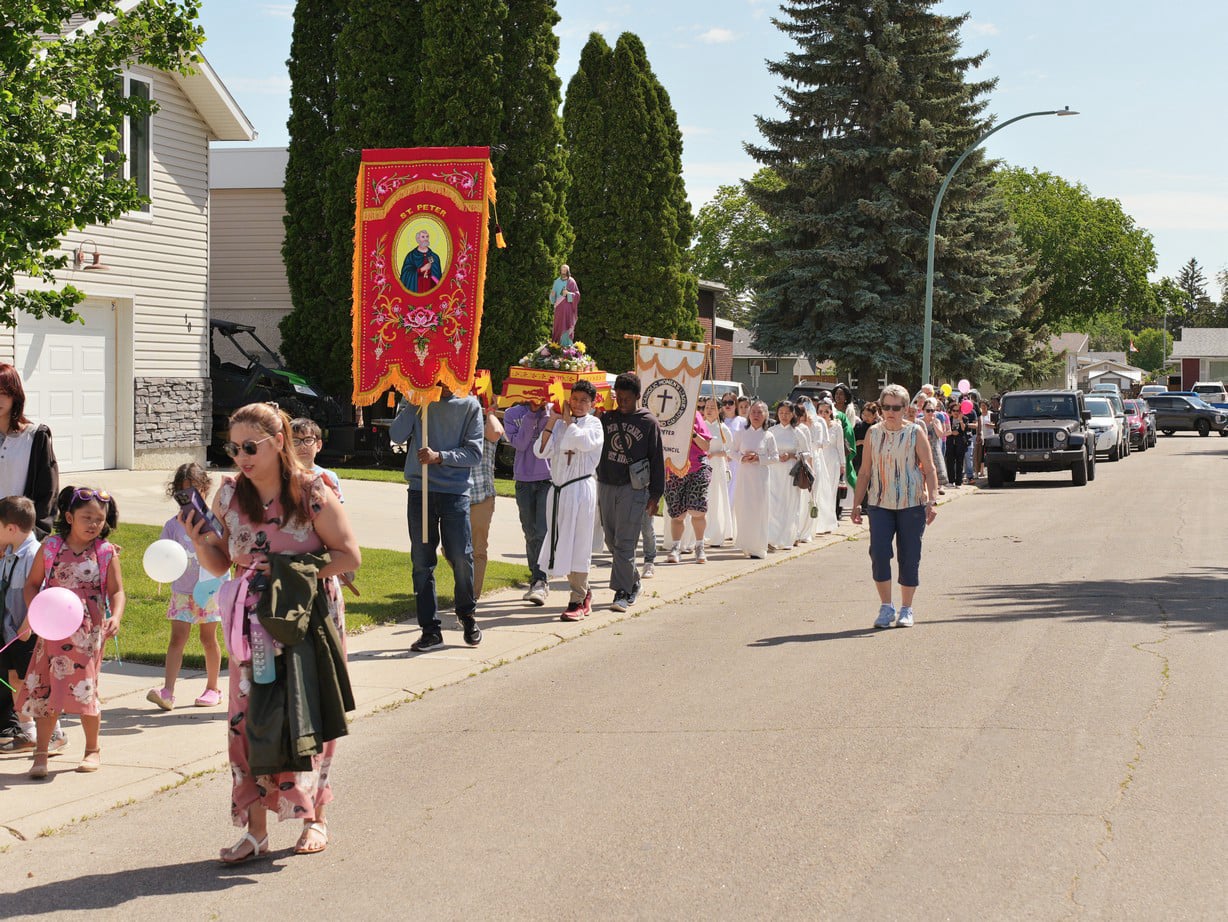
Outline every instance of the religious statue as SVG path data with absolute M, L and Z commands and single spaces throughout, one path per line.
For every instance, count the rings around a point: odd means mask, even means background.
M 575 328 L 577 322 L 580 293 L 577 282 L 570 274 L 569 266 L 565 264 L 560 267 L 560 276 L 554 281 L 550 298 L 553 305 L 554 314 L 552 336 L 552 340 L 563 346 L 573 345 Z
M 408 291 L 418 294 L 426 293 L 438 285 L 442 277 L 442 263 L 440 257 L 430 247 L 430 232 L 424 229 L 416 233 L 417 247 L 407 254 L 400 271 L 400 279 L 402 284 Z

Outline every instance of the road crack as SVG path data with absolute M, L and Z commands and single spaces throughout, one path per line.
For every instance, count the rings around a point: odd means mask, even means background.
M 1159 626 L 1161 636 L 1157 639 L 1130 644 L 1133 650 L 1156 658 L 1160 664 L 1159 681 L 1155 694 L 1145 714 L 1130 728 L 1135 750 L 1125 765 L 1125 771 L 1118 783 L 1117 791 L 1112 801 L 1098 817 L 1104 828 L 1100 837 L 1093 847 L 1098 859 L 1088 874 L 1095 874 L 1107 867 L 1110 858 L 1107 850 L 1114 840 L 1113 816 L 1122 805 L 1131 787 L 1146 750 L 1142 730 L 1154 717 L 1166 699 L 1171 682 L 1171 662 L 1161 648 L 1170 639 L 1170 617 L 1161 598 L 1152 597 L 1160 616 Z M 1082 875 L 1076 870 L 1066 893 L 1077 914 L 1087 909 L 1077 898 Z

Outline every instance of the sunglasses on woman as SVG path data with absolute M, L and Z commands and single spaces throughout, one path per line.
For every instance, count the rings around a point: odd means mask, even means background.
M 111 499 L 111 495 L 106 490 L 94 490 L 86 488 L 74 489 L 72 496 L 73 501 L 88 502 L 92 500 L 96 500 L 102 503 L 108 503 Z
M 248 456 L 255 456 L 258 452 L 259 445 L 273 438 L 271 435 L 259 440 L 246 440 L 240 445 L 232 441 L 226 442 L 222 447 L 224 452 L 231 458 L 235 458 L 239 455 L 240 451 Z
M 885 412 L 903 412 L 906 405 L 900 404 L 901 405 L 887 404 L 885 403 L 880 405 L 881 410 Z

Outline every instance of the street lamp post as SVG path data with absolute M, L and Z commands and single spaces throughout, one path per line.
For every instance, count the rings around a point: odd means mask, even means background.
M 940 207 L 945 193 L 953 177 L 966 158 L 991 135 L 1014 123 L 1024 119 L 1040 116 L 1072 116 L 1080 114 L 1066 107 L 1061 110 L 1050 110 L 1027 113 L 1010 119 L 995 127 L 981 136 L 960 155 L 946 175 L 937 194 L 931 216 L 928 235 L 927 263 L 924 314 L 922 383 L 930 382 L 933 308 L 933 292 L 936 228 Z

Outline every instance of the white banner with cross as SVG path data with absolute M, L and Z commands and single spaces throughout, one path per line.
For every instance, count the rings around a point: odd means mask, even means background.
M 679 477 L 686 474 L 697 400 L 706 365 L 708 346 L 704 343 L 636 336 L 636 370 L 641 383 L 641 405 L 652 412 L 660 424 L 666 467 Z

